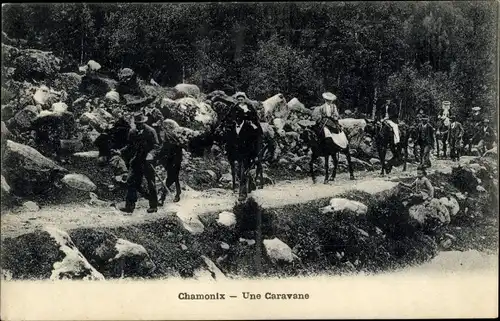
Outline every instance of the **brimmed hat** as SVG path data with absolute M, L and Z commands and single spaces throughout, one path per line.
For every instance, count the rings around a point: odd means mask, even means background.
M 148 119 L 149 118 L 141 113 L 136 113 L 133 115 L 133 119 L 134 123 L 145 123 Z
M 248 99 L 248 98 L 244 92 L 237 92 L 233 97 L 237 99 L 238 97 L 242 97 L 246 99 Z
M 477 107 L 473 107 L 472 110 L 475 111 L 480 111 L 481 109 L 482 108 L 475 106 Z
M 484 119 L 483 122 L 488 123 L 489 123 L 489 119 Z
M 443 101 L 442 104 L 444 106 L 450 106 L 451 104 L 451 102 L 449 101 Z
M 336 100 L 337 97 L 332 93 L 330 92 L 326 92 L 322 94 L 323 99 L 327 100 L 332 101 Z

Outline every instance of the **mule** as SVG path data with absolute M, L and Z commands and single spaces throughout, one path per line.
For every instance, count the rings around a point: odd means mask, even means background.
M 367 125 L 365 128 L 365 132 L 373 137 L 378 153 L 382 168 L 380 175 L 384 175 L 385 173 L 390 174 L 393 166 L 397 166 L 397 164 L 402 158 L 403 164 L 403 171 L 406 171 L 407 167 L 408 149 L 408 142 L 409 138 L 408 131 L 408 127 L 403 121 L 398 124 L 400 136 L 400 140 L 398 144 L 394 144 L 394 133 L 392 129 L 389 125 L 384 124 L 380 121 L 366 119 Z M 393 158 L 386 163 L 385 157 L 388 149 L 390 149 L 393 154 Z
M 312 152 L 311 159 L 309 164 L 311 177 L 314 183 L 316 183 L 313 167 L 314 162 L 320 157 L 324 157 L 325 163 L 325 175 L 324 184 L 328 184 L 329 180 L 334 181 L 336 176 L 338 164 L 338 155 L 340 151 L 345 154 L 348 164 L 348 168 L 351 180 L 355 179 L 352 165 L 350 152 L 348 143 L 346 148 L 342 148 L 335 143 L 332 138 L 320 138 L 315 130 L 307 128 L 303 131 L 300 137 L 307 145 Z M 331 178 L 329 176 L 329 157 L 332 157 L 334 165 L 333 172 Z M 334 134 L 341 133 L 339 129 L 334 130 Z
M 182 159 L 183 155 L 182 151 L 182 147 L 171 143 L 167 135 L 166 137 L 163 131 L 160 133 L 161 139 L 161 148 L 156 160 L 161 165 L 164 167 L 167 173 L 167 177 L 160 193 L 159 202 L 159 206 L 163 205 L 170 186 L 175 183 L 176 190 L 176 194 L 173 201 L 177 203 L 180 199 L 181 191 L 179 178 Z M 126 146 L 128 133 L 131 127 L 129 123 L 124 119 L 120 119 L 110 128 L 98 136 L 94 144 L 98 147 L 100 160 L 106 160 L 115 165 L 122 163 L 122 172 L 127 166 L 130 155 L 122 155 L 120 159 L 113 159 L 113 150 L 121 149 Z
M 265 132 L 263 134 L 249 121 L 238 117 L 234 110 L 229 110 L 209 131 L 191 140 L 189 149 L 200 155 L 210 146 L 216 143 L 223 146 L 231 169 L 232 183 L 232 188 L 236 193 L 236 178 L 238 177 L 240 184 L 239 192 L 240 196 L 240 200 L 244 200 L 249 190 L 247 184 L 251 178 L 248 173 L 255 165 L 256 169 L 256 177 L 258 177 L 260 182 L 259 189 L 262 189 L 264 184 L 262 165 L 266 151 L 274 152 L 274 141 L 271 135 Z

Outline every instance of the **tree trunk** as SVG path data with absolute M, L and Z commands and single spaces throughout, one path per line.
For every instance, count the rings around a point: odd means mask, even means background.
M 83 65 L 84 51 L 84 36 L 82 32 L 81 41 L 81 50 L 80 61 L 80 65 Z
M 372 109 L 372 119 L 375 119 L 377 107 L 378 95 L 378 85 L 376 85 L 374 91 L 374 95 Z
M 261 210 L 258 210 L 257 214 L 256 241 L 255 239 L 256 243 L 255 242 L 256 247 L 255 264 L 255 274 L 256 276 L 260 276 L 262 272 L 262 261 L 261 263 L 262 247 L 263 243 L 262 236 L 262 214 Z

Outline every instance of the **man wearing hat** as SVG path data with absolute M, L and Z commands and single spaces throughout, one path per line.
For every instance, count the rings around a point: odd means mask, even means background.
M 430 123 L 428 117 L 422 118 L 423 123 L 420 128 L 418 137 L 417 142 L 419 145 L 424 147 L 420 151 L 420 165 L 423 169 L 431 166 L 430 158 L 430 154 L 435 145 L 435 140 L 434 129 Z
M 462 124 L 456 120 L 456 116 L 452 114 L 449 118 L 451 123 L 450 125 L 449 132 L 450 157 L 452 161 L 459 161 L 461 152 L 460 149 L 462 139 L 464 131 Z
M 120 208 L 120 210 L 127 213 L 133 213 L 137 199 L 137 192 L 142 190 L 142 178 L 145 177 L 148 185 L 149 208 L 146 212 L 151 213 L 157 211 L 158 201 L 155 180 L 155 171 L 153 166 L 153 162 L 159 150 L 160 146 L 157 134 L 153 128 L 146 124 L 148 118 L 139 112 L 133 115 L 133 120 L 135 124 L 135 128 L 131 128 L 128 134 L 128 144 L 116 153 L 121 154 L 130 153 L 129 170 L 127 180 L 128 191 L 127 191 L 125 207 Z
M 318 107 L 315 117 L 317 120 L 316 128 L 318 137 L 324 138 L 324 127 L 326 126 L 332 128 L 340 128 L 340 125 L 338 121 L 340 119 L 340 115 L 337 106 L 333 103 L 337 98 L 332 92 L 326 92 L 321 95 L 324 100 L 324 104 Z
M 492 127 L 490 126 L 489 119 L 485 118 L 483 121 L 483 125 L 478 134 L 479 134 L 481 139 L 478 145 L 478 148 L 482 155 L 483 154 L 488 150 L 492 148 L 493 148 L 493 144 L 495 140 L 495 133 Z
M 233 97 L 238 101 L 233 105 L 233 109 L 236 113 L 236 117 L 240 118 L 240 117 L 251 122 L 255 128 L 259 130 L 261 135 L 264 132 L 261 126 L 257 111 L 254 106 L 250 103 L 248 98 L 244 92 L 237 92 Z

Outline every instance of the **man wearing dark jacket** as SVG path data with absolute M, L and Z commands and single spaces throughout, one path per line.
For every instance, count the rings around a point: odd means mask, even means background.
M 434 129 L 430 123 L 428 117 L 426 117 L 422 119 L 424 124 L 420 127 L 418 138 L 419 146 L 421 142 L 424 147 L 420 152 L 420 165 L 423 169 L 431 166 L 430 158 L 430 154 L 435 145 L 435 138 Z
M 121 154 L 130 153 L 129 171 L 127 181 L 128 191 L 126 197 L 126 206 L 119 209 L 124 212 L 131 213 L 134 211 L 137 200 L 137 192 L 141 190 L 141 185 L 143 176 L 146 178 L 148 186 L 148 196 L 150 208 L 146 211 L 149 213 L 157 212 L 158 200 L 155 182 L 155 172 L 153 162 L 159 150 L 160 146 L 156 131 L 151 127 L 146 125 L 147 117 L 140 113 L 134 115 L 135 128 L 130 129 L 128 136 L 128 144 L 117 153 Z

